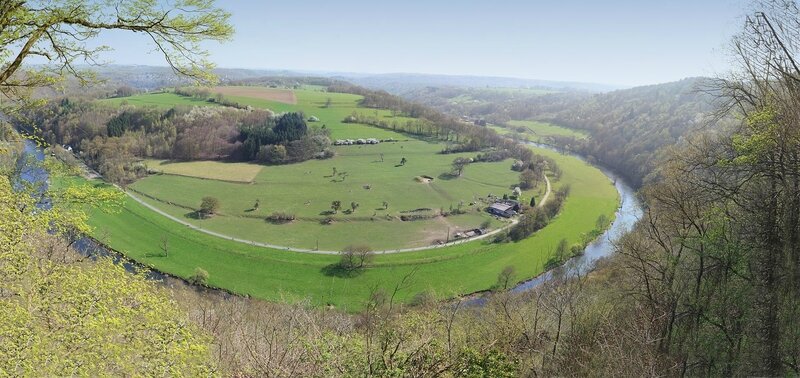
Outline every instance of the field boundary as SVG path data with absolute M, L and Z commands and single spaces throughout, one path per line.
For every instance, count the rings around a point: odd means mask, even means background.
M 216 181 L 228 183 L 235 184 L 249 185 L 255 183 L 254 179 L 249 181 L 231 180 L 219 179 L 207 177 L 203 177 L 183 174 L 165 172 L 163 171 L 158 171 L 157 175 L 163 175 L 183 177 L 203 180 Z

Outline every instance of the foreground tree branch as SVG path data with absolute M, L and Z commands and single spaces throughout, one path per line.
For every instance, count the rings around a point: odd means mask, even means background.
M 163 54 L 166 61 L 175 72 L 200 82 L 210 82 L 216 80 L 211 72 L 214 66 L 207 58 L 209 53 L 200 44 L 204 41 L 226 41 L 233 35 L 233 29 L 229 23 L 230 14 L 214 6 L 214 0 L 169 0 L 161 2 L 146 0 L 16 0 L 7 0 L 0 3 L 0 98 L 11 99 L 17 108 L 28 102 L 30 92 L 23 89 L 54 85 L 68 75 L 76 77 L 83 85 L 93 80 L 91 73 L 77 69 L 79 64 L 98 65 L 100 52 L 109 50 L 107 46 L 91 47 L 86 44 L 103 31 L 120 30 L 143 34 L 153 42 L 155 50 Z M 29 60 L 34 56 L 45 59 L 48 64 L 31 66 Z M 16 109 L 3 107 L 7 115 Z

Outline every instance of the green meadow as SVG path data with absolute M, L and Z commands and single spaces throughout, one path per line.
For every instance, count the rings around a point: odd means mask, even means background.
M 357 105 L 362 96 L 339 93 L 331 93 L 316 89 L 294 90 L 297 100 L 297 104 L 287 104 L 279 102 L 256 98 L 236 96 L 225 96 L 226 99 L 237 102 L 242 105 L 271 110 L 277 113 L 301 111 L 308 117 L 315 116 L 320 121 L 308 123 L 312 127 L 324 127 L 330 130 L 332 139 L 353 139 L 366 138 L 389 139 L 409 139 L 406 135 L 387 130 L 360 124 L 344 123 L 344 119 L 353 112 L 357 112 L 385 119 L 390 122 L 404 123 L 412 119 L 407 117 L 395 116 L 389 110 L 363 108 Z M 123 104 L 139 106 L 152 106 L 161 109 L 167 109 L 177 106 L 220 106 L 215 103 L 177 95 L 171 92 L 141 94 L 128 97 L 105 99 L 99 102 L 112 106 L 119 106 Z M 329 97 L 331 100 L 330 105 L 326 107 Z
M 168 109 L 177 106 L 219 106 L 218 104 L 194 98 L 180 96 L 170 92 L 157 92 L 124 97 L 111 98 L 107 99 L 99 100 L 99 102 L 111 106 L 117 106 L 128 105 L 144 107 L 149 106 L 156 107 L 160 109 Z
M 173 175 L 153 175 L 138 181 L 129 187 L 149 203 L 170 214 L 205 229 L 248 240 L 307 249 L 340 250 L 351 244 L 363 244 L 379 250 L 427 246 L 448 239 L 448 234 L 461 230 L 479 228 L 484 221 L 497 228 L 505 224 L 483 211 L 490 202 L 487 197 L 508 194 L 519 181 L 519 173 L 510 169 L 512 161 L 469 164 L 460 177 L 450 177 L 451 163 L 456 157 L 471 157 L 475 154 L 439 154 L 443 145 L 419 140 L 400 142 L 336 147 L 336 158 L 279 166 L 264 166 L 251 182 L 241 183 Z M 220 214 L 210 219 L 196 220 L 189 208 L 197 209 L 204 196 L 218 197 L 221 202 Z M 418 214 L 429 215 L 459 209 L 467 213 L 423 220 L 401 221 L 400 216 Z M 289 224 L 272 224 L 263 219 L 274 212 L 291 213 L 298 218 Z M 540 198 L 545 188 L 543 184 L 536 189 L 523 192 L 523 200 L 529 201 L 531 196 Z M 232 178 L 237 169 L 248 169 L 253 166 L 234 163 L 227 169 Z M 331 203 L 339 200 L 343 208 L 332 215 Z M 327 217 L 334 220 L 330 225 L 321 224 Z M 172 163 L 166 167 L 198 163 Z M 350 207 L 352 202 L 359 204 L 354 212 Z M 398 164 L 403 157 L 408 161 L 405 165 Z M 431 177 L 432 181 L 419 179 L 423 176 Z
M 578 139 L 585 139 L 589 137 L 587 133 L 581 130 L 572 129 L 544 122 L 527 120 L 512 120 L 503 125 L 494 125 L 490 126 L 498 133 L 504 135 L 518 135 L 525 139 L 536 142 L 546 143 L 550 137 L 570 137 Z
M 378 251 L 405 247 L 426 246 L 445 239 L 457 230 L 474 228 L 487 221 L 493 229 L 506 224 L 485 214 L 486 196 L 507 194 L 518 181 L 518 173 L 510 169 L 511 161 L 468 164 L 461 177 L 448 176 L 453 158 L 475 154 L 440 154 L 443 144 L 365 125 L 347 124 L 340 121 L 355 110 L 404 122 L 407 118 L 393 116 L 389 111 L 358 108 L 359 96 L 329 93 L 314 89 L 296 90 L 296 106 L 260 99 L 227 97 L 233 100 L 278 112 L 302 111 L 321 120 L 310 125 L 329 128 L 333 138 L 392 138 L 398 141 L 373 145 L 337 146 L 335 158 L 280 166 L 262 166 L 248 163 L 147 161 L 148 166 L 166 174 L 152 175 L 129 186 L 139 198 L 171 215 L 202 228 L 240 239 L 309 249 L 338 250 L 349 244 L 366 244 Z M 392 290 L 407 274 L 411 277 L 397 294 L 399 301 L 408 301 L 421 292 L 431 292 L 443 299 L 490 288 L 505 267 L 514 266 L 519 281 L 541 274 L 561 238 L 572 244 L 584 242 L 595 230 L 598 216 L 612 217 L 619 201 L 613 185 L 600 171 L 577 159 L 539 148 L 534 152 L 554 158 L 564 173 L 552 186 L 570 185 L 571 192 L 558 216 L 546 227 L 522 242 L 494 244 L 488 239 L 419 251 L 377 255 L 371 265 L 358 275 L 344 277 L 334 268 L 339 256 L 304 253 L 260 247 L 202 233 L 159 214 L 127 197 L 123 210 L 113 215 L 94 209 L 90 218 L 95 238 L 132 259 L 166 273 L 188 278 L 198 266 L 210 273 L 208 285 L 272 301 L 291 301 L 309 297 L 316 306 L 330 304 L 349 310 L 358 310 L 374 288 Z M 195 219 L 192 214 L 204 196 L 215 196 L 221 200 L 221 213 L 209 219 Z M 170 93 L 135 96 L 126 99 L 169 108 L 170 101 L 187 100 Z M 430 214 L 462 208 L 464 214 L 402 222 L 400 215 Z M 296 220 L 286 224 L 271 224 L 263 218 L 274 212 L 294 213 Z M 524 200 L 542 197 L 544 185 L 523 194 Z M 162 238 L 168 238 L 169 250 L 165 256 L 159 247 Z M 333 215 L 330 205 L 333 200 L 342 202 L 342 208 Z M 353 201 L 359 203 L 355 211 L 345 212 Z M 320 222 L 332 217 L 330 225 Z M 433 181 L 419 179 L 428 175 Z
M 517 280 L 523 280 L 541 273 L 559 241 L 564 238 L 570 243 L 580 243 L 596 228 L 596 219 L 601 215 L 612 217 L 618 205 L 617 194 L 611 183 L 599 170 L 577 159 L 537 148 L 536 153 L 552 156 L 562 168 L 563 176 L 556 186 L 571 185 L 571 191 L 560 214 L 546 227 L 529 238 L 517 243 L 492 244 L 484 240 L 420 251 L 376 256 L 373 264 L 361 274 L 353 277 L 339 277 L 330 267 L 338 261 L 338 256 L 309 254 L 257 247 L 205 234 L 189 228 L 160 215 L 127 198 L 122 212 L 112 214 L 94 210 L 90 218 L 94 237 L 132 259 L 161 271 L 181 277 L 189 277 L 197 266 L 210 272 L 209 285 L 272 301 L 297 300 L 308 298 L 316 305 L 332 304 L 350 311 L 359 309 L 375 287 L 391 291 L 407 274 L 413 274 L 397 295 L 398 301 L 409 301 L 419 293 L 428 291 L 445 298 L 486 289 L 494 284 L 499 273 L 507 266 L 514 266 Z M 164 257 L 159 246 L 163 235 L 169 240 L 169 253 Z

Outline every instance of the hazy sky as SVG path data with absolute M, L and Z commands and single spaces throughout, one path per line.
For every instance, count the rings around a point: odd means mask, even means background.
M 234 40 L 224 45 L 208 44 L 213 59 L 220 67 L 385 73 L 404 72 L 419 73 L 484 75 L 628 85 L 650 84 L 675 80 L 690 76 L 711 75 L 727 69 L 726 47 L 731 35 L 739 29 L 746 2 L 738 0 L 584 0 L 526 0 L 461 1 L 407 0 L 394 2 L 351 0 L 325 1 L 287 1 L 228 0 L 217 2 L 233 14 L 232 21 L 236 29 Z M 163 65 L 163 59 L 155 53 L 142 53 L 153 49 L 142 36 L 109 32 L 100 41 L 117 49 L 106 57 L 117 64 Z

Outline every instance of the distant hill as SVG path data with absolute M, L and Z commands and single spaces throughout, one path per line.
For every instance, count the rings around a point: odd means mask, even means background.
M 497 88 L 523 88 L 597 92 L 606 92 L 624 87 L 603 84 L 524 79 L 504 77 L 495 77 L 452 75 L 419 74 L 407 73 L 392 73 L 388 74 L 365 75 L 351 74 L 334 75 L 334 77 L 373 89 L 379 89 L 400 95 L 404 95 L 420 88 L 429 87 Z
M 635 186 L 640 186 L 652 170 L 657 159 L 659 150 L 664 147 L 680 143 L 685 136 L 692 132 L 711 126 L 709 114 L 714 108 L 714 98 L 709 94 L 699 90 L 704 84 L 706 78 L 689 78 L 676 82 L 638 87 L 585 97 L 568 97 L 561 94 L 541 96 L 528 104 L 525 116 L 572 128 L 585 130 L 591 134 L 591 140 L 579 144 L 578 151 L 614 168 Z
M 379 74 L 370 74 L 316 71 L 225 68 L 216 68 L 215 72 L 223 82 L 234 81 L 264 77 L 282 77 L 286 78 L 321 77 L 346 81 L 372 89 L 384 90 L 394 94 L 402 95 L 407 92 L 426 87 L 502 88 L 522 88 L 567 91 L 603 92 L 623 88 L 619 86 L 591 83 L 568 82 L 500 77 L 466 76 L 401 73 Z M 92 67 L 100 76 L 114 82 L 131 86 L 143 90 L 151 90 L 166 86 L 173 86 L 187 83 L 187 80 L 178 76 L 168 67 L 133 65 L 107 65 L 109 66 Z
M 706 78 L 688 78 L 680 81 L 618 90 L 602 93 L 591 93 L 583 91 L 564 91 L 551 93 L 499 90 L 488 88 L 443 87 L 429 86 L 407 92 L 402 96 L 408 100 L 429 106 L 454 116 L 497 124 L 504 124 L 511 120 L 536 120 L 585 131 L 592 136 L 587 140 L 574 140 L 566 137 L 558 143 L 616 170 L 636 187 L 641 186 L 655 163 L 660 149 L 680 142 L 683 136 L 708 124 L 707 115 L 714 109 L 713 98 L 708 94 L 698 90 Z

